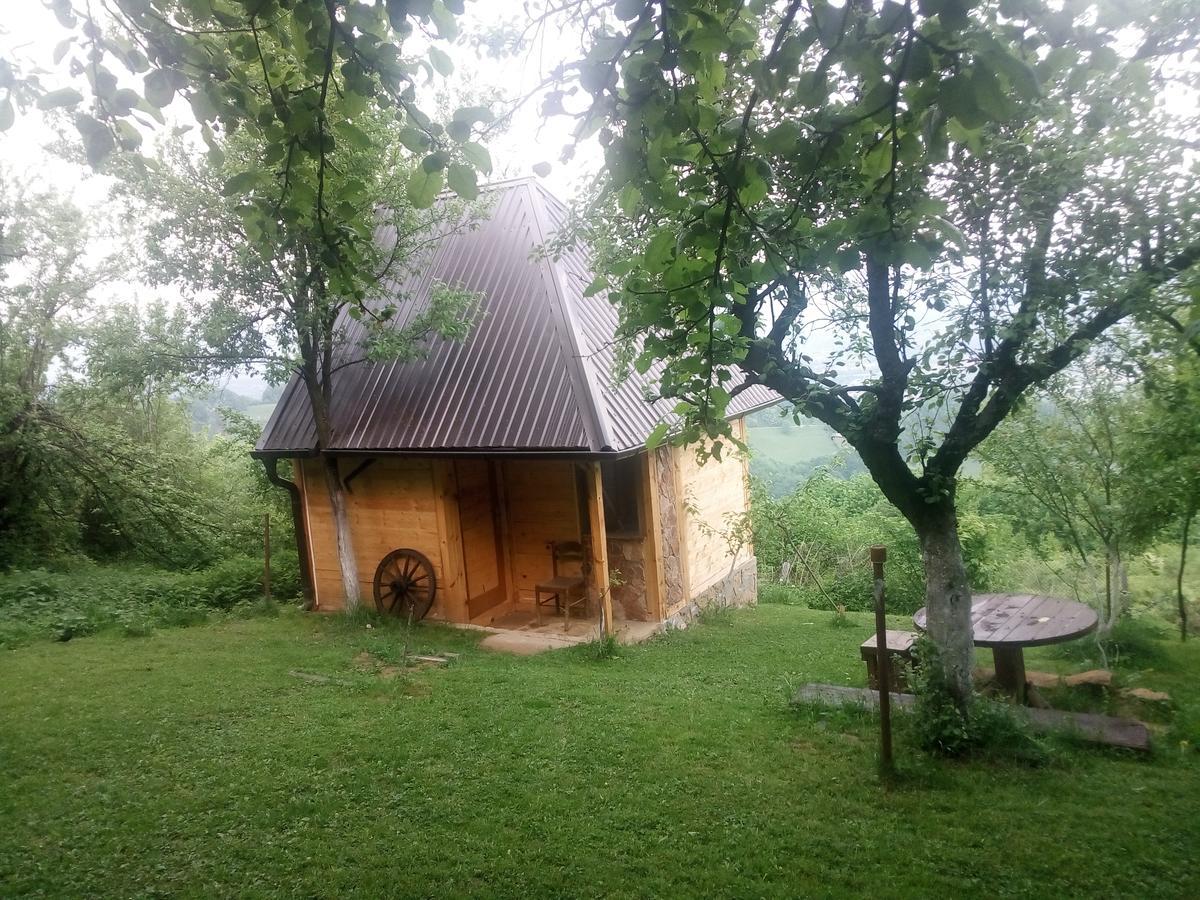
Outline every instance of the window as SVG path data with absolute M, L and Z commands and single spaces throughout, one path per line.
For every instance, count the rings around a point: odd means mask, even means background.
M 641 479 L 642 461 L 639 454 L 601 464 L 606 529 L 609 537 L 642 537 L 641 506 Z

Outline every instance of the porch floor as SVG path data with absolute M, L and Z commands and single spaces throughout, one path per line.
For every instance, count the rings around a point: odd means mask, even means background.
M 543 614 L 541 626 L 531 611 L 516 609 L 495 620 L 487 630 L 495 632 L 481 642 L 480 646 L 486 649 L 523 655 L 529 655 L 588 642 L 599 637 L 599 621 L 594 619 L 572 619 L 568 630 L 564 629 L 565 618 Z M 655 622 L 617 621 L 617 638 L 620 643 L 627 644 L 640 643 L 661 630 L 661 624 Z

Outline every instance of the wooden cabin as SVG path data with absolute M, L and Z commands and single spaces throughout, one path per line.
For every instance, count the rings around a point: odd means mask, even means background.
M 398 322 L 419 311 L 437 282 L 465 287 L 482 297 L 470 336 L 462 342 L 437 341 L 422 359 L 390 363 L 358 363 L 339 370 L 333 388 L 334 442 L 320 452 L 335 455 L 347 496 L 363 600 L 371 604 L 374 574 L 382 559 L 396 548 L 414 548 L 432 563 L 438 585 L 430 617 L 457 623 L 520 627 L 533 619 L 536 588 L 555 576 L 556 551 L 577 542 L 587 557 L 572 570 L 586 580 L 587 606 L 572 614 L 576 627 L 592 628 L 608 603 L 614 620 L 683 624 L 706 604 L 750 604 L 756 597 L 756 565 L 747 530 L 737 528 L 749 506 L 746 459 L 731 453 L 701 463 L 694 448 L 644 446 L 656 424 L 670 418 L 672 402 L 654 399 L 654 372 L 614 379 L 616 313 L 605 298 L 583 296 L 592 276 L 586 249 L 574 248 L 553 259 L 537 251 L 565 221 L 565 208 L 533 179 L 497 185 L 489 191 L 490 213 L 475 227 L 443 237 L 424 266 L 393 287 L 402 309 Z M 265 429 L 255 456 L 295 460 L 297 527 L 307 538 L 306 571 L 318 610 L 337 610 L 344 604 L 324 475 L 303 386 L 292 380 Z M 744 415 L 778 399 L 763 387 L 738 392 L 730 412 L 735 433 L 744 435 Z M 348 322 L 346 344 L 355 345 L 357 324 Z M 550 621 L 570 610 L 542 609 Z

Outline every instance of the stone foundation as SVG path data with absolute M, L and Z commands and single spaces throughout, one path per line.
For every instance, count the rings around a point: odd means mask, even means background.
M 757 603 L 757 563 L 755 557 L 749 557 L 725 577 L 702 592 L 665 620 L 664 629 L 686 628 L 702 611 L 713 608 L 742 607 L 753 605 Z
M 611 590 L 614 607 L 614 619 L 630 621 L 647 621 L 651 618 L 647 605 L 643 543 L 642 538 L 634 539 L 608 538 L 609 568 L 620 572 L 621 585 L 613 584 Z

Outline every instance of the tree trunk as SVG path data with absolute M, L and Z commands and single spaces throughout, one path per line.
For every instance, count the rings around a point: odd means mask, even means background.
M 1122 560 L 1119 546 L 1108 546 L 1105 555 L 1105 600 L 1104 617 L 1101 623 L 1100 633 L 1109 633 L 1122 615 L 1125 598 L 1128 594 L 1128 575 Z
M 958 705 L 964 709 L 971 695 L 974 652 L 971 618 L 971 591 L 959 539 L 956 511 L 952 501 L 940 506 L 930 508 L 914 523 L 922 549 L 926 586 L 927 631 L 930 637 L 938 647 L 947 685 Z
M 1186 603 L 1184 591 L 1184 576 L 1187 559 L 1190 529 L 1193 520 L 1197 511 L 1195 507 L 1190 507 L 1185 511 L 1180 546 L 1180 560 L 1177 575 L 1176 583 L 1177 605 L 1180 617 L 1180 629 L 1181 641 L 1186 641 L 1188 628 Z
M 343 589 L 345 596 L 345 611 L 352 612 L 358 608 L 360 596 L 357 564 L 354 551 L 344 486 L 341 481 L 340 474 L 336 457 L 326 454 L 322 456 L 324 473 L 330 501 L 336 539 L 336 546 Z
M 1114 625 L 1120 620 L 1127 606 L 1130 592 L 1128 570 L 1119 549 L 1116 558 L 1117 590 L 1114 598 L 1115 604 L 1115 616 Z

